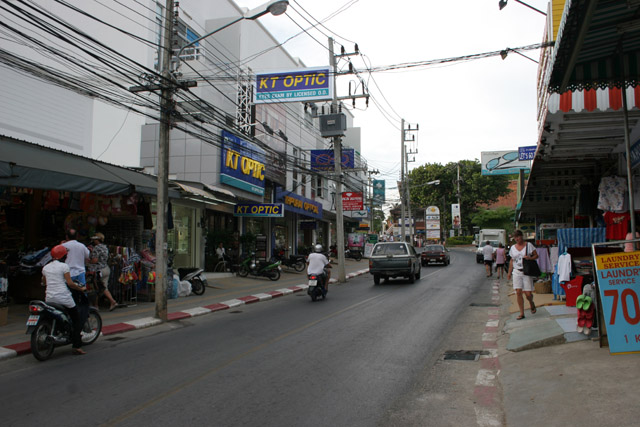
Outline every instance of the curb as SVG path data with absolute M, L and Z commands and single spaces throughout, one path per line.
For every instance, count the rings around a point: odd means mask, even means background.
M 293 286 L 263 293 L 255 294 L 201 307 L 197 307 L 177 312 L 169 313 L 167 316 L 169 322 L 199 316 L 229 309 L 244 305 L 265 301 L 299 292 L 307 289 L 309 285 L 303 284 Z M 161 324 L 162 320 L 152 317 L 146 317 L 124 322 L 103 326 L 101 335 L 105 336 L 117 334 L 139 329 L 143 329 Z M 15 344 L 7 345 L 0 347 L 0 360 L 12 358 L 30 353 L 30 341 Z M 369 268 L 345 275 L 347 280 L 364 274 L 369 273 Z M 332 278 L 330 284 L 338 283 L 338 279 Z

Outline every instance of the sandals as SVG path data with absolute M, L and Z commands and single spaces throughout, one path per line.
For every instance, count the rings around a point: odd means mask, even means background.
M 114 310 L 116 307 L 117 309 L 118 304 L 116 303 L 115 303 L 111 305 L 109 309 L 110 312 Z
M 525 318 L 525 316 L 523 315 L 521 315 L 517 317 L 516 320 L 520 320 Z
M 72 349 L 72 354 L 75 355 L 86 355 L 87 353 L 83 350 L 80 348 L 76 348 Z
M 531 314 L 535 314 L 537 312 L 537 308 L 536 308 L 535 304 L 532 303 Z

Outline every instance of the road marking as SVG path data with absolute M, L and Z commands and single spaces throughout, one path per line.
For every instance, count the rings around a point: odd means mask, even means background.
M 256 346 L 238 355 L 203 373 L 199 374 L 191 380 L 185 381 L 172 389 L 161 394 L 135 407 L 115 418 L 101 425 L 107 426 L 116 425 L 151 407 L 189 387 L 194 385 L 210 376 L 240 360 L 272 345 L 290 336 L 301 332 L 320 323 L 356 308 L 382 296 L 383 295 L 377 295 L 330 314 L 319 319 L 308 323 Z

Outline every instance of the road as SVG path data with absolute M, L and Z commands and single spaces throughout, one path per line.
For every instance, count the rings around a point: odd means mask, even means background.
M 472 301 L 488 297 L 488 282 L 476 264 L 473 252 L 453 250 L 450 267 L 423 267 L 422 278 L 414 284 L 399 280 L 375 286 L 370 275 L 359 276 L 342 285 L 332 285 L 327 300 L 314 303 L 303 293 L 274 300 L 115 336 L 104 337 L 87 349 L 91 354 L 80 357 L 70 355 L 70 347 L 58 348 L 52 359 L 44 363 L 35 361 L 31 356 L 14 359 L 0 364 L 0 391 L 3 398 L 3 425 L 72 425 L 174 426 L 178 425 L 317 426 L 321 425 L 356 426 L 390 425 L 406 419 L 401 425 L 426 425 L 416 418 L 408 421 L 415 412 L 405 401 L 430 382 L 430 369 L 442 355 L 444 342 Z

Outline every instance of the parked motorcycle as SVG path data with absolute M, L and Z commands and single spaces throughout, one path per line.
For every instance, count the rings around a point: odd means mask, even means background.
M 205 276 L 203 274 L 205 270 L 200 268 L 194 267 L 196 268 L 178 268 L 178 274 L 180 278 L 180 281 L 187 281 L 191 284 L 192 292 L 196 295 L 200 295 L 204 294 L 207 285 L 207 281 Z
M 255 258 L 255 254 L 253 254 L 240 263 L 238 271 L 238 276 L 245 277 L 250 274 L 254 276 L 263 276 L 268 278 L 273 281 L 279 280 L 281 273 L 281 262 L 273 260 L 271 261 L 257 261 Z
M 305 256 L 301 255 L 290 255 L 287 258 L 284 249 L 279 249 L 281 250 L 275 252 L 274 257 L 277 260 L 281 262 L 281 265 L 291 268 L 298 272 L 302 272 L 305 268 L 306 265 Z
M 36 360 L 45 361 L 52 356 L 55 347 L 72 344 L 72 330 L 73 326 L 71 318 L 63 306 L 38 300 L 30 301 L 29 310 L 30 315 L 27 321 L 27 334 L 31 334 L 31 351 Z M 88 307 L 88 317 L 83 326 L 81 336 L 83 345 L 89 345 L 96 341 L 102 330 L 102 318 L 95 307 Z
M 307 293 L 311 298 L 311 300 L 315 302 L 319 298 L 325 299 L 328 291 L 325 289 L 324 282 L 327 278 L 326 274 L 324 275 L 308 274 L 308 284 Z
M 362 254 L 360 250 L 356 249 L 351 249 L 347 248 L 345 251 L 345 258 L 351 258 L 357 260 L 355 261 L 360 261 L 362 258 Z

